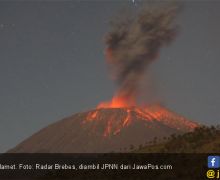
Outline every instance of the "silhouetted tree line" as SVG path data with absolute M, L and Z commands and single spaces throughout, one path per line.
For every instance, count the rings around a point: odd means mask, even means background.
M 144 145 L 139 145 L 139 148 L 135 150 L 135 152 L 139 152 L 148 153 L 152 152 L 167 153 L 197 153 L 201 152 L 206 153 L 216 152 L 219 153 L 220 151 L 220 125 L 216 125 L 218 126 L 214 126 L 206 127 L 208 126 L 203 126 L 196 128 L 193 132 L 189 132 L 184 134 L 173 134 L 169 137 L 165 137 L 161 139 L 155 137 L 152 141 L 147 143 L 143 146 Z

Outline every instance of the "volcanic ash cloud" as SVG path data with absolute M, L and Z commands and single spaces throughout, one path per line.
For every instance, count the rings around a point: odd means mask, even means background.
M 139 87 L 144 73 L 151 62 L 158 58 L 160 47 L 168 44 L 173 41 L 177 33 L 177 26 L 175 22 L 176 17 L 178 8 L 173 6 L 163 6 L 159 7 L 147 7 L 141 10 L 140 13 L 135 16 L 130 17 L 128 16 L 125 18 L 113 21 L 111 24 L 113 29 L 106 35 L 105 40 L 107 46 L 106 50 L 107 60 L 110 66 L 110 70 L 118 86 L 118 89 L 114 98 L 116 97 L 119 99 L 126 101 L 127 105 L 133 105 L 138 97 L 139 92 Z

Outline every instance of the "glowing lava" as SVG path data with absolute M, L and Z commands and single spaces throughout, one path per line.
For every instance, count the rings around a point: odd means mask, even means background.
M 105 103 L 101 103 L 98 108 L 88 113 L 88 114 L 84 123 L 103 123 L 103 137 L 110 137 L 118 134 L 122 132 L 126 127 L 131 126 L 137 123 L 137 122 L 144 123 L 146 127 L 151 127 L 158 123 L 162 124 L 171 128 L 179 130 L 190 131 L 194 130 L 195 128 L 199 126 L 198 124 L 188 120 L 182 116 L 178 115 L 175 113 L 160 105 L 156 104 L 143 107 L 139 106 L 129 106 L 123 101 L 116 101 L 119 100 L 114 98 L 112 102 Z M 107 115 L 103 112 L 108 112 L 108 115 Z
M 123 91 L 118 91 L 111 101 L 105 102 L 100 103 L 95 110 L 89 112 L 84 123 L 88 122 L 96 124 L 97 123 L 103 123 L 103 137 L 109 137 L 123 133 L 124 129 L 137 123 L 143 123 L 147 127 L 156 127 L 158 123 L 162 124 L 163 126 L 167 126 L 174 129 L 182 131 L 190 131 L 199 126 L 198 124 L 190 121 L 183 117 L 171 111 L 159 104 L 143 105 L 139 105 L 136 101 L 135 95 L 128 97 L 124 95 Z M 104 112 L 108 112 L 108 115 L 104 115 Z
M 104 108 L 125 108 L 135 106 L 136 103 L 135 102 L 133 99 L 134 98 L 130 98 L 129 100 L 124 97 L 118 96 L 114 96 L 111 101 L 107 102 L 103 102 L 98 105 L 97 108 L 97 109 Z

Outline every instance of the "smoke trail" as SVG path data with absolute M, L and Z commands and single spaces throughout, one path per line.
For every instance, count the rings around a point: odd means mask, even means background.
M 139 93 L 138 90 L 143 76 L 149 64 L 158 57 L 159 51 L 161 47 L 168 44 L 175 38 L 177 30 L 177 26 L 175 24 L 175 20 L 178 8 L 173 6 L 163 6 L 161 7 L 148 7 L 143 9 L 135 18 L 127 17 L 123 20 L 119 20 L 112 22 L 112 31 L 106 35 L 106 41 L 107 47 L 106 52 L 109 65 L 110 63 L 111 72 L 113 76 L 119 87 L 116 97 L 117 96 L 131 103 L 136 100 Z

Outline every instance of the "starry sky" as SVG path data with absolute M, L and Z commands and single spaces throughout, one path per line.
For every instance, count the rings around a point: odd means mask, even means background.
M 140 1 L 118 1 L 114 0 L 102 1 L 76 1 L 34 1 L 28 2 L 22 1 L 0 1 L 0 104 L 0 152 L 3 152 L 14 146 L 40 129 L 67 116 L 94 108 L 99 102 L 110 99 L 115 89 L 115 85 L 110 79 L 107 67 L 105 63 L 103 37 L 109 30 L 109 20 L 127 9 L 137 11 L 139 7 L 143 5 Z M 204 124 L 210 125 L 219 123 L 220 115 L 219 111 L 220 103 L 220 38 L 219 34 L 220 30 L 220 1 L 181 1 L 184 7 L 179 16 L 177 21 L 180 26 L 180 32 L 174 43 L 162 50 L 159 59 L 152 65 L 150 70 L 154 77 L 160 99 L 167 107 L 180 114 Z

